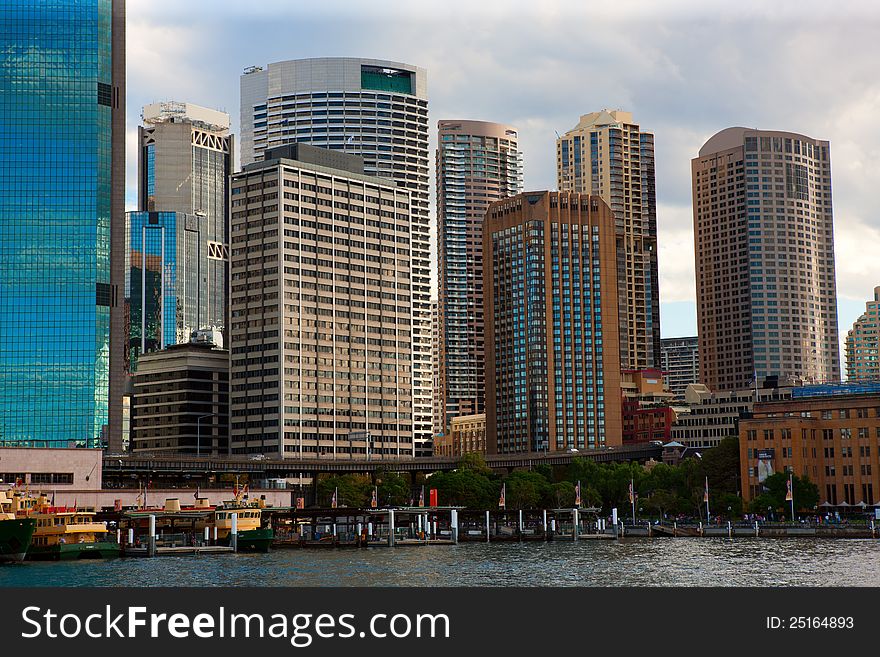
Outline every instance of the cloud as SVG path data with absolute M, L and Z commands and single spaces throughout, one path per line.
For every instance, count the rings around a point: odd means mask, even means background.
M 694 297 L 690 162 L 707 138 L 732 124 L 788 130 L 831 141 L 839 295 L 843 299 L 864 301 L 880 281 L 880 260 L 867 256 L 865 244 L 878 244 L 880 229 L 874 191 L 880 180 L 880 132 L 875 129 L 880 112 L 880 80 L 875 73 L 880 52 L 880 7 L 871 2 L 849 2 L 844 13 L 838 5 L 816 0 L 747 1 L 725 4 L 678 0 L 656 3 L 628 0 L 602 4 L 558 1 L 494 0 L 477 3 L 454 0 L 413 2 L 323 0 L 319 3 L 261 0 L 257 2 L 128 0 L 129 131 L 137 124 L 141 104 L 171 98 L 228 110 L 237 127 L 239 76 L 244 66 L 305 57 L 362 56 L 409 62 L 428 68 L 432 152 L 438 118 L 472 118 L 509 123 L 519 128 L 527 189 L 555 187 L 555 134 L 573 127 L 581 114 L 608 107 L 631 111 L 638 124 L 655 133 L 661 299 L 677 312 L 688 312 Z M 129 132 L 129 199 L 136 188 L 135 161 Z M 848 328 L 841 315 L 841 334 Z

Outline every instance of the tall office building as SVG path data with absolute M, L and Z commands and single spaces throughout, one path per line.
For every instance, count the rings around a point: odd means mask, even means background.
M 205 304 L 199 314 L 199 328 L 226 328 L 226 299 L 228 280 L 228 179 L 232 172 L 233 136 L 229 134 L 229 116 L 225 113 L 191 104 L 171 101 L 149 105 L 143 108 L 144 126 L 139 127 L 139 168 L 138 209 L 143 212 L 173 212 L 196 216 L 203 227 L 205 246 L 199 273 L 199 293 Z M 189 342 L 188 334 L 180 341 Z M 190 297 L 196 289 L 190 289 Z
M 225 275 L 227 260 L 216 257 L 214 247 L 225 237 L 215 232 L 220 226 L 209 221 L 208 217 L 178 212 L 128 212 L 126 216 L 127 233 L 126 250 L 126 279 L 124 299 L 128 327 L 127 372 L 135 372 L 141 355 L 177 344 L 187 344 L 196 330 L 222 326 L 225 312 Z
M 486 432 L 488 453 L 563 451 L 622 444 L 621 375 L 619 364 L 617 274 L 614 218 L 609 207 L 597 196 L 544 191 L 526 193 L 491 204 L 484 225 L 484 313 L 486 328 Z
M 855 381 L 880 380 L 880 287 L 875 287 L 873 300 L 867 302 L 865 312 L 854 323 L 846 338 L 845 347 L 847 374 L 847 381 Z
M 0 4 L 0 222 L 0 443 L 64 448 L 73 444 L 95 447 L 114 432 L 108 430 L 109 377 L 121 335 L 120 262 L 115 258 L 117 242 L 124 239 L 124 69 L 125 2 L 106 0 L 53 0 L 39 3 L 11 0 Z
M 631 113 L 617 110 L 604 110 L 581 116 L 578 125 L 557 140 L 557 184 L 559 190 L 600 196 L 613 210 L 617 237 L 619 320 L 621 365 L 622 369 L 642 369 L 658 367 L 660 362 L 660 317 L 654 153 L 654 136 L 634 123 Z
M 250 164 L 232 177 L 231 342 L 231 445 L 233 453 L 259 453 L 300 458 L 398 458 L 413 455 L 413 246 L 411 240 L 411 194 L 387 179 L 364 175 L 362 158 L 298 143 L 267 151 L 265 160 Z
M 436 155 L 439 289 L 438 318 L 440 347 L 439 370 L 437 376 L 441 430 L 446 430 L 452 417 L 485 413 L 485 353 L 483 309 L 483 274 L 482 241 L 483 221 L 490 203 L 522 192 L 522 162 L 517 140 L 517 131 L 510 126 L 490 122 L 441 120 L 438 124 L 438 147 Z
M 669 338 L 661 339 L 661 369 L 665 376 L 668 387 L 677 400 L 683 400 L 685 391 L 688 385 L 699 382 L 699 360 L 698 337 L 689 337 Z
M 700 381 L 714 391 L 746 389 L 767 376 L 803 382 L 836 381 L 840 380 L 829 143 L 799 134 L 737 127 L 725 129 L 710 138 L 692 161 L 692 172 L 700 373 Z
M 252 66 L 241 78 L 241 162 L 243 166 L 261 159 L 266 148 L 292 142 L 300 142 L 362 156 L 366 174 L 392 180 L 401 188 L 411 192 L 412 200 L 410 233 L 412 274 L 413 334 L 412 342 L 414 438 L 418 455 L 431 456 L 432 413 L 431 298 L 429 229 L 428 120 L 427 79 L 425 70 L 412 65 L 382 60 L 350 58 L 319 58 L 271 63 L 267 69 Z

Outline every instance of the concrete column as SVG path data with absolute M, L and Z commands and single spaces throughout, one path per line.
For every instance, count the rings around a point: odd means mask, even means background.
M 755 536 L 758 537 L 759 535 L 759 525 L 757 519 L 755 522 Z
M 127 543 L 129 546 L 133 546 L 134 542 L 134 529 L 129 527 L 128 532 L 128 536 Z
M 230 544 L 232 547 L 234 552 L 237 552 L 238 542 L 238 513 L 231 513 L 231 521 Z
M 367 528 L 368 537 L 372 538 L 373 534 L 373 523 L 368 521 Z
M 395 513 L 394 509 L 389 509 L 389 534 L 388 543 L 389 547 L 393 547 L 395 542 Z
M 116 541 L 117 545 L 121 545 L 121 529 L 117 527 L 116 534 Z
M 204 540 L 207 545 L 210 541 L 210 529 L 207 525 L 204 529 Z
M 728 521 L 728 532 L 729 538 L 732 538 L 732 525 L 731 521 Z
M 149 522 L 148 541 L 147 550 L 147 556 L 152 557 L 156 555 L 156 519 L 155 515 L 149 515 Z
M 518 515 L 518 531 L 520 540 L 522 540 L 523 524 L 523 513 L 522 509 L 520 509 Z
M 543 511 L 542 518 L 543 516 L 542 525 L 542 530 L 544 535 L 544 539 L 547 540 L 547 511 L 545 508 Z
M 575 541 L 579 540 L 579 511 L 576 507 L 572 509 L 573 525 L 573 540 Z
M 216 524 L 213 528 L 213 540 L 214 544 L 216 544 L 218 536 L 218 530 Z
M 458 542 L 459 527 L 458 526 L 458 510 L 452 509 L 450 513 L 450 523 L 452 539 L 455 544 L 459 543 Z
M 486 533 L 486 541 L 489 542 L 490 540 L 490 511 L 487 510 L 485 513 Z

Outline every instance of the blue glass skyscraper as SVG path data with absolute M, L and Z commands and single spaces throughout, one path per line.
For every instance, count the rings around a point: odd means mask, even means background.
M 0 443 L 39 446 L 100 445 L 108 422 L 111 316 L 120 301 L 117 287 L 111 284 L 111 227 L 121 220 L 124 177 L 124 54 L 124 3 L 111 0 L 55 0 L 37 3 L 26 0 L 5 0 L 0 6 Z M 114 241 L 124 235 L 114 230 Z

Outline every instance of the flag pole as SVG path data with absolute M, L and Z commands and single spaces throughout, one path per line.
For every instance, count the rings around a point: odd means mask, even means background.
M 636 523 L 635 506 L 635 496 L 634 483 L 634 479 L 631 479 L 630 495 L 632 506 L 633 525 L 637 524 Z
M 709 502 L 709 496 L 708 477 L 706 477 L 705 482 L 705 496 L 704 494 L 705 499 L 707 516 L 707 525 L 709 522 L 710 515 Z

